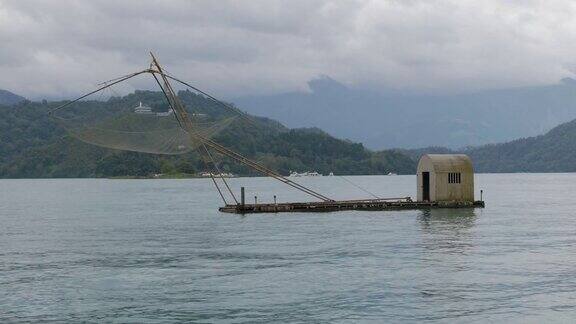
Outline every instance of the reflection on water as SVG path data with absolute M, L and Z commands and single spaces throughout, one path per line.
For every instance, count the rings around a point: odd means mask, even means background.
M 477 217 L 478 209 L 474 208 L 462 208 L 458 209 L 434 209 L 420 210 L 418 217 L 420 223 L 424 231 L 433 230 L 433 228 L 449 228 L 456 231 L 460 229 L 466 229 L 472 227 Z
M 471 229 L 474 225 L 477 217 L 477 209 L 471 208 L 464 208 L 460 209 L 433 209 L 423 210 L 419 212 L 418 218 L 421 228 L 423 234 L 422 238 L 424 247 L 429 250 L 438 250 L 444 253 L 464 253 L 473 246 L 472 240 Z

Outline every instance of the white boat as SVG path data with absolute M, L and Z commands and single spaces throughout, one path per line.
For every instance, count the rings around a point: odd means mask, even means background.
M 219 177 L 230 178 L 235 177 L 235 175 L 231 173 L 225 173 L 227 172 L 219 173 L 203 172 L 199 174 L 202 177 Z
M 393 172 L 390 172 L 386 175 L 391 176 L 396 176 L 397 174 Z
M 311 172 L 306 172 L 300 173 L 293 171 L 291 171 L 289 176 L 292 177 L 302 177 L 317 176 L 321 176 L 323 175 L 315 171 Z

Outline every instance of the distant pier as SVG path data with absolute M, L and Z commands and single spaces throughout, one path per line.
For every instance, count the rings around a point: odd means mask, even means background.
M 410 210 L 440 208 L 484 208 L 484 201 L 464 202 L 416 202 L 408 199 L 400 198 L 404 200 L 381 200 L 377 199 L 371 200 L 349 200 L 343 201 L 309 202 L 277 203 L 264 203 L 227 205 L 218 209 L 222 212 L 240 214 L 259 213 L 299 212 L 328 212 L 352 210 L 378 211 L 381 210 Z
M 273 203 L 258 203 L 256 195 L 254 199 L 254 204 L 246 204 L 244 187 L 241 187 L 240 203 L 234 205 L 228 204 L 218 209 L 222 212 L 241 214 L 256 213 L 301 212 L 329 212 L 351 210 L 380 211 L 393 210 L 411 210 L 441 208 L 484 208 L 485 204 L 482 198 L 483 190 L 480 190 L 480 200 L 474 200 L 474 174 L 471 160 L 468 156 L 461 154 L 425 154 L 420 159 L 417 172 L 417 201 L 413 201 L 411 197 L 385 198 L 355 200 L 344 200 L 336 201 L 320 195 L 317 196 L 324 201 L 311 202 L 277 203 L 275 195 Z

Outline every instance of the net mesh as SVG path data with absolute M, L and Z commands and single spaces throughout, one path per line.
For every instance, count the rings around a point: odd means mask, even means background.
M 153 105 L 149 106 L 142 102 L 137 105 L 126 103 L 111 103 L 109 100 L 107 104 L 95 102 L 78 102 L 69 108 L 55 113 L 54 118 L 74 137 L 85 142 L 103 147 L 114 149 L 159 154 L 183 154 L 194 150 L 229 126 L 238 116 L 222 116 L 216 117 L 188 112 L 193 130 L 189 133 L 182 127 L 175 114 L 167 103 Z

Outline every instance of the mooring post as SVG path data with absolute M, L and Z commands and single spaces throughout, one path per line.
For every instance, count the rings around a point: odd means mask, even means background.
M 244 206 L 245 204 L 245 188 L 243 187 L 241 187 L 241 205 Z

